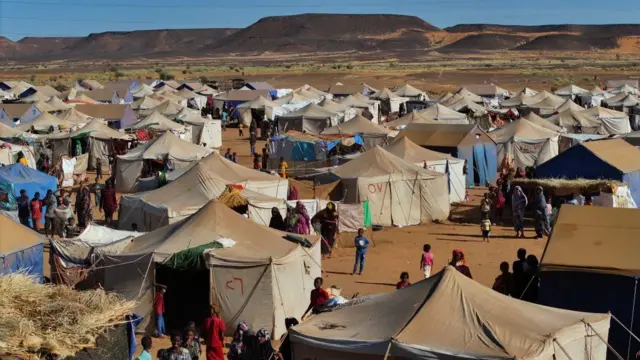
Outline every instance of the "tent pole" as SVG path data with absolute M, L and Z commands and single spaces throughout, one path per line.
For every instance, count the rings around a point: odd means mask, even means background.
M 639 342 L 640 342 L 640 338 L 637 336 L 628 328 L 618 319 L 612 314 L 611 317 L 621 326 L 628 332 L 630 333 L 630 337 L 631 336 L 637 340 Z
M 382 360 L 387 360 L 388 356 L 389 358 L 392 342 L 393 339 L 390 339 L 387 349 L 385 353 L 384 359 Z
M 620 355 L 604 338 L 594 329 L 592 325 L 587 322 L 583 319 L 582 322 L 587 325 L 602 342 L 606 344 L 608 348 L 618 359 L 619 360 L 624 360 Z
M 638 283 L 638 276 L 637 274 L 634 278 L 635 281 L 634 288 L 632 307 L 631 311 L 630 328 L 629 332 L 632 334 L 633 327 L 635 314 L 636 299 Z M 628 360 L 630 355 L 631 347 L 631 342 L 632 338 L 630 334 L 628 342 L 627 359 Z
M 573 360 L 572 358 L 563 346 L 558 342 L 556 338 L 553 339 L 553 340 L 558 346 L 565 355 L 569 360 Z M 555 358 L 555 355 L 554 356 Z

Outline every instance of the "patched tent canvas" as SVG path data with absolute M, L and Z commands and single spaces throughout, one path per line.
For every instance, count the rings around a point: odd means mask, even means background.
M 123 196 L 120 202 L 119 229 L 129 229 L 132 223 L 137 223 L 140 230 L 146 231 L 153 230 L 165 225 L 178 221 L 196 212 L 210 200 L 215 199 L 224 191 L 227 185 L 232 184 L 241 185 L 256 192 L 276 198 L 286 199 L 288 194 L 288 180 L 242 166 L 229 161 L 219 154 L 214 152 L 201 160 L 174 181 L 158 189 L 138 195 Z
M 509 154 L 514 161 L 515 166 L 523 168 L 540 164 L 556 156 L 559 152 L 558 143 L 559 133 L 555 131 L 545 128 L 523 118 L 488 133 L 489 135 L 498 145 L 498 164 Z
M 130 192 L 135 191 L 137 182 L 141 175 L 145 160 L 170 161 L 175 170 L 189 166 L 211 153 L 211 150 L 183 140 L 176 136 L 170 132 L 165 132 L 163 135 L 137 147 L 131 150 L 126 154 L 117 157 L 115 170 L 116 188 L 117 192 Z
M 372 223 L 388 226 L 395 225 L 416 225 L 435 220 L 445 220 L 449 215 L 448 181 L 446 175 L 427 170 L 407 162 L 377 146 L 354 159 L 330 171 L 341 179 L 346 191 L 345 202 L 360 202 L 368 200 L 372 216 Z
M 464 201 L 466 194 L 466 186 L 465 188 L 466 178 L 464 172 L 465 161 L 454 157 L 448 154 L 438 152 L 424 148 L 414 143 L 407 137 L 401 137 L 383 149 L 407 162 L 426 169 L 440 173 L 447 174 L 449 183 L 449 198 L 451 203 Z
M 606 340 L 609 329 L 610 314 L 598 314 L 578 312 L 542 306 L 518 300 L 501 294 L 466 277 L 450 265 L 437 274 L 404 289 L 369 297 L 340 309 L 318 315 L 293 328 L 290 332 L 296 358 L 335 359 L 384 358 L 395 359 L 518 359 L 531 360 L 564 359 L 581 360 L 588 359 L 605 360 L 608 346 L 594 334 L 594 330 Z
M 255 223 L 215 200 L 207 203 L 197 212 L 185 219 L 135 238 L 119 255 L 103 255 L 105 265 L 103 286 L 105 290 L 118 292 L 129 299 L 138 301 L 137 313 L 149 319 L 153 308 L 153 296 L 154 272 L 146 271 L 159 263 L 179 269 L 209 270 L 210 303 L 220 305 L 222 319 L 227 323 L 228 335 L 232 334 L 239 321 L 247 321 L 259 328 L 265 327 L 278 336 L 284 333 L 284 318 L 290 316 L 300 317 L 308 305 L 308 295 L 313 286 L 313 279 L 321 275 L 319 238 L 315 236 L 305 237 L 312 243 L 312 248 L 304 249 L 298 244 L 284 239 L 285 233 Z M 220 239 L 232 239 L 236 244 L 229 248 L 222 248 L 214 242 Z

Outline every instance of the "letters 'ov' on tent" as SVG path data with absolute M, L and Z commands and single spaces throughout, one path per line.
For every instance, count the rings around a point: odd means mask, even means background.
M 175 301 L 182 301 L 184 306 L 191 303 L 202 305 L 203 300 L 207 303 L 204 310 L 211 304 L 219 304 L 222 317 L 227 325 L 228 335 L 232 335 L 239 321 L 247 321 L 253 327 L 270 329 L 277 338 L 285 332 L 284 321 L 286 317 L 300 317 L 306 309 L 314 278 L 321 275 L 319 238 L 315 236 L 306 237 L 312 244 L 312 248 L 303 248 L 298 244 L 285 240 L 286 233 L 257 224 L 219 202 L 214 200 L 189 217 L 136 238 L 118 255 L 104 255 L 104 272 L 103 287 L 108 291 L 116 291 L 131 300 L 136 299 L 139 303 L 135 313 L 144 316 L 147 324 L 152 317 L 154 294 L 153 284 L 157 281 L 153 268 L 156 263 L 178 269 L 191 269 L 209 272 L 208 285 L 197 283 L 198 287 L 207 289 L 205 299 L 186 299 L 179 288 L 181 284 L 174 284 L 173 291 L 178 293 Z M 227 238 L 235 241 L 235 245 L 229 248 L 215 246 L 214 242 L 221 238 Z M 181 304 L 170 305 L 168 296 L 166 305 L 180 308 Z M 193 309 L 180 310 L 173 308 L 177 311 L 192 311 Z
M 497 174 L 497 146 L 494 140 L 483 130 L 477 125 L 427 124 L 411 124 L 401 131 L 397 137 L 407 137 L 418 145 L 431 150 L 449 154 L 455 157 L 466 161 L 467 171 L 466 184 L 470 186 L 477 184 L 484 185 L 488 182 L 495 182 Z
M 445 220 L 449 215 L 450 207 L 448 193 L 448 185 L 446 175 L 425 169 L 409 163 L 377 146 L 357 158 L 332 170 L 332 173 L 341 178 L 346 194 L 345 202 L 356 203 L 368 200 L 372 216 L 372 223 L 388 226 L 393 225 L 416 225 L 435 220 Z
M 447 154 L 441 153 L 424 148 L 414 143 L 408 137 L 402 137 L 385 147 L 385 150 L 409 163 L 422 167 L 426 166 L 426 169 L 440 173 L 447 174 L 449 183 L 449 198 L 451 203 L 464 201 L 466 194 L 464 168 L 464 160 L 458 159 Z
M 635 209 L 594 206 L 584 206 L 562 205 L 541 261 L 540 272 L 540 300 L 542 304 L 576 311 L 609 312 L 637 335 L 637 324 L 640 323 L 640 302 L 634 303 L 637 287 L 636 277 L 640 274 L 640 263 L 636 260 L 640 246 L 640 209 Z M 640 344 L 625 330 L 617 323 L 610 328 L 609 342 L 617 352 L 624 357 L 627 353 L 634 354 L 640 349 Z
M 594 331 L 606 339 L 609 328 L 610 315 L 577 312 L 541 306 L 505 296 L 466 277 L 448 265 L 444 270 L 434 276 L 403 289 L 371 297 L 361 302 L 330 312 L 318 315 L 290 330 L 295 358 L 332 359 L 396 359 L 509 359 L 538 360 L 558 359 L 569 360 L 587 359 L 606 360 L 607 345 L 595 335 Z

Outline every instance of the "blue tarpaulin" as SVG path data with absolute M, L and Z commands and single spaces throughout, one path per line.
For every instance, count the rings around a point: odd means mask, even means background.
M 136 331 L 136 327 L 141 324 L 144 319 L 143 317 L 136 314 L 126 316 L 127 324 L 127 331 L 129 347 L 129 359 L 133 359 L 137 347 L 135 335 Z
M 24 249 L 20 249 L 10 253 L 0 253 L 0 275 L 5 275 L 21 271 L 25 272 L 26 274 L 36 276 L 41 284 L 44 279 L 44 245 L 41 243 Z
M 4 187 L 10 187 L 15 197 L 19 197 L 22 189 L 26 190 L 27 196 L 31 199 L 37 191 L 40 193 L 41 199 L 45 197 L 47 190 L 55 191 L 57 187 L 57 179 L 54 177 L 34 169 L 32 169 L 21 164 L 13 164 L 13 165 L 2 167 L 0 169 L 0 183 Z M 44 221 L 44 216 L 42 220 Z

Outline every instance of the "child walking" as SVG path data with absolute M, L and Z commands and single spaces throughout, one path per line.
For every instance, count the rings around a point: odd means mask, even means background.
M 488 214 L 484 214 L 482 219 L 481 224 L 482 235 L 483 241 L 489 242 L 491 228 L 492 224 L 490 219 L 489 218 Z
M 423 247 L 423 253 L 421 259 L 420 265 L 420 269 L 424 272 L 425 279 L 429 278 L 431 273 L 431 270 L 433 265 L 434 257 L 432 251 L 431 253 L 431 248 L 430 244 L 425 244 Z
M 366 253 L 370 243 L 368 239 L 364 235 L 364 229 L 360 228 L 358 231 L 358 236 L 355 237 L 354 241 L 356 249 L 356 254 L 353 272 L 354 275 L 359 265 L 359 270 L 358 274 L 361 275 L 363 271 L 365 262 Z

